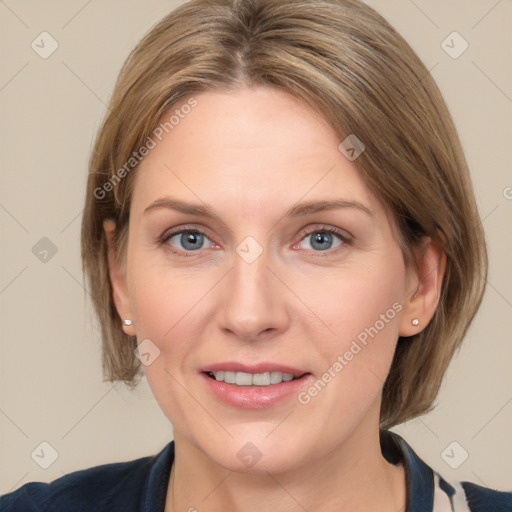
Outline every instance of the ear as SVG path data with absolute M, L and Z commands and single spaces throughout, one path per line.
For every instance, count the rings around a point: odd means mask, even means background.
M 114 247 L 114 236 L 116 225 L 114 221 L 110 219 L 106 219 L 103 224 L 104 229 L 108 246 L 108 261 L 110 282 L 112 286 L 114 303 L 121 319 L 132 319 L 130 304 L 126 280 L 125 272 L 122 265 L 117 256 Z M 127 326 L 122 324 L 123 331 L 130 336 L 135 336 L 134 325 Z
M 433 317 L 439 302 L 441 293 L 441 288 L 446 266 L 446 256 L 438 243 L 433 241 L 430 237 L 426 237 L 415 251 L 415 262 L 411 262 L 407 270 L 407 292 L 399 326 L 399 335 L 403 337 L 411 336 L 423 330 Z M 419 325 L 412 324 L 413 319 L 418 319 Z

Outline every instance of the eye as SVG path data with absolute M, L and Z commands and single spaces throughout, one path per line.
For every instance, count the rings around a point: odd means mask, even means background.
M 192 251 L 194 252 L 207 247 L 211 247 L 213 243 L 206 235 L 196 230 L 180 230 L 182 231 L 171 233 L 166 235 L 163 241 L 173 248 L 179 250 L 176 252 L 183 251 Z
M 196 229 L 182 229 L 166 234 L 162 239 L 162 243 L 165 244 L 168 250 L 176 254 L 186 256 L 199 252 L 203 249 L 219 247 L 203 233 Z M 343 245 L 351 244 L 350 237 L 340 230 L 328 226 L 311 230 L 304 235 L 300 242 L 296 243 L 294 248 L 309 250 L 316 252 L 322 252 L 334 250 Z
M 338 248 L 345 243 L 349 243 L 348 238 L 334 228 L 322 228 L 311 231 L 296 245 L 298 248 L 316 251 L 325 251 Z

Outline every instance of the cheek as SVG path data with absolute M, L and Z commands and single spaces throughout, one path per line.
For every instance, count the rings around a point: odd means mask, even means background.
M 139 339 L 149 338 L 159 345 L 163 345 L 163 340 L 179 336 L 175 334 L 186 327 L 194 326 L 200 310 L 200 305 L 205 299 L 209 289 L 213 286 L 216 279 L 207 272 L 194 272 L 172 268 L 161 263 L 147 263 L 148 259 L 144 262 L 142 257 L 135 255 L 132 260 L 128 273 L 130 277 L 129 284 L 129 291 L 133 317 L 135 321 L 137 335 Z
M 183 375 L 197 370 L 197 353 L 203 350 L 205 331 L 212 322 L 215 310 L 212 306 L 212 298 L 215 294 L 217 286 L 222 284 L 222 275 L 226 272 L 176 269 L 162 264 L 143 264 L 138 257 L 133 259 L 129 284 L 133 318 L 138 342 L 148 339 L 156 345 L 159 356 L 152 364 L 142 367 L 156 398 L 166 412 L 179 406 L 179 382 L 183 382 Z M 183 396 L 183 400 L 187 401 L 191 397 Z
M 190 398 L 183 378 L 184 368 L 193 366 L 190 356 L 198 349 L 196 340 L 200 339 L 207 312 L 205 308 L 208 302 L 205 295 L 214 283 L 205 277 L 203 280 L 184 275 L 170 269 L 156 266 L 134 265 L 131 275 L 130 292 L 134 322 L 139 343 L 148 338 L 156 346 L 158 355 L 151 363 L 142 367 L 150 387 L 158 403 L 175 428 L 179 430 L 187 430 L 187 419 L 190 414 Z M 204 285 L 199 288 L 199 281 Z
M 306 321 L 300 329 L 308 331 L 311 338 L 316 340 L 315 347 L 317 351 L 317 366 L 330 387 L 343 393 L 333 393 L 331 397 L 333 401 L 343 399 L 350 408 L 357 407 L 377 396 L 385 381 L 391 364 L 399 334 L 399 324 L 404 296 L 404 269 L 399 258 L 394 265 L 388 265 L 386 271 L 376 265 L 357 270 L 353 269 L 335 274 L 321 286 L 317 284 L 309 288 L 308 304 L 329 329 L 322 328 L 321 337 L 311 323 L 309 327 Z
M 297 294 L 305 297 L 308 305 L 322 323 L 330 328 L 333 339 L 346 340 L 355 338 L 360 334 L 363 339 L 365 331 L 373 326 L 387 335 L 393 331 L 398 333 L 399 314 L 404 296 L 405 271 L 400 259 L 388 265 L 366 265 L 359 268 L 347 267 L 339 270 L 333 269 L 330 275 L 319 279 L 309 278 L 299 290 Z M 332 345 L 327 334 L 324 338 L 328 346 Z M 295 281 L 300 284 L 300 280 Z

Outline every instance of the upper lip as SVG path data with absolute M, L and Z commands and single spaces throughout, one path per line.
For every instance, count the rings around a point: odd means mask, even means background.
M 226 371 L 237 372 L 241 372 L 254 374 L 272 372 L 278 372 L 291 374 L 296 377 L 301 376 L 310 372 L 293 367 L 276 363 L 267 362 L 263 362 L 256 364 L 247 364 L 239 362 L 222 362 L 218 363 L 212 364 L 206 366 L 201 369 L 202 372 Z

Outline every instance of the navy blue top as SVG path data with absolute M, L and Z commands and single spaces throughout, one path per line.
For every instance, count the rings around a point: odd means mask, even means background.
M 12 493 L 0 497 L 0 512 L 164 512 L 168 483 L 174 456 L 174 442 L 171 442 L 157 455 L 128 462 L 109 464 L 71 473 L 48 484 L 40 483 L 28 483 Z M 390 463 L 405 465 L 407 496 L 407 512 L 512 512 L 512 492 L 501 492 L 485 488 L 472 483 L 450 484 L 423 462 L 399 435 L 387 431 L 381 431 L 381 445 L 383 454 Z

